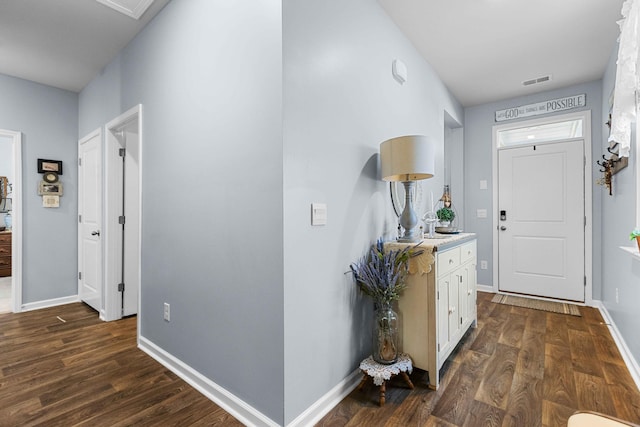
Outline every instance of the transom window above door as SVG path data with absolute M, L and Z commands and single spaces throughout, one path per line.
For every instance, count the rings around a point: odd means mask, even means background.
M 583 137 L 583 118 L 573 119 L 533 126 L 506 129 L 497 131 L 497 147 L 500 148 L 563 140 Z

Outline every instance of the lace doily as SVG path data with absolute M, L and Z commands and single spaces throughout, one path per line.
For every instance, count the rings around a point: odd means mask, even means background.
M 391 379 L 391 377 L 397 375 L 401 372 L 405 372 L 412 373 L 412 362 L 408 354 L 400 354 L 396 363 L 388 365 L 380 364 L 373 360 L 372 356 L 370 356 L 361 362 L 360 369 L 369 376 L 373 378 L 373 381 L 376 386 L 381 386 L 383 382 Z
M 430 272 L 435 261 L 433 254 L 434 247 L 423 243 L 418 247 L 424 251 L 421 255 L 413 257 L 409 259 L 408 268 L 409 274 L 415 274 L 419 272 L 421 274 L 427 274 Z M 385 245 L 385 250 L 401 250 L 409 246 L 416 245 L 409 243 L 386 242 Z

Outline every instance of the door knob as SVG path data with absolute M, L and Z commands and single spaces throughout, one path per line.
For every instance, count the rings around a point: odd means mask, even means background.
M 507 227 L 505 226 L 501 226 L 500 229 L 501 230 L 503 231 L 507 229 Z
M 90 234 L 93 236 L 100 236 L 100 231 L 98 230 L 94 231 Z

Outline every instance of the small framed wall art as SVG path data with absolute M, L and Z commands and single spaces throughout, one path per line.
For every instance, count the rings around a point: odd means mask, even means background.
M 41 159 L 37 159 L 38 173 L 54 172 L 59 175 L 63 175 L 63 168 L 62 161 L 54 160 Z
M 61 182 L 53 183 L 48 183 L 42 180 L 39 185 L 38 194 L 42 196 L 48 195 L 52 195 L 59 196 L 63 195 L 63 187 Z

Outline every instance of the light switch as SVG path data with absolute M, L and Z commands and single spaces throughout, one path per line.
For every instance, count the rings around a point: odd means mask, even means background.
M 477 218 L 487 218 L 487 210 L 485 209 L 477 209 Z
M 311 226 L 327 225 L 327 208 L 326 204 L 322 203 L 311 203 Z
M 479 185 L 479 189 L 482 190 L 487 190 L 488 186 L 487 180 L 480 180 Z

